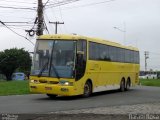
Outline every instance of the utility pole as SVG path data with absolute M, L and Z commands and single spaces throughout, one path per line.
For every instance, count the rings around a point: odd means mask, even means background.
M 147 60 L 149 57 L 149 52 L 147 51 L 144 52 L 145 58 L 145 72 L 147 72 Z
M 43 35 L 43 23 L 44 19 L 43 14 L 43 5 L 42 0 L 38 0 L 38 5 L 37 14 L 38 16 L 37 21 L 38 19 L 37 31 L 36 32 L 37 36 Z
M 50 22 L 48 23 L 55 24 L 55 34 L 57 34 L 57 29 L 59 28 L 57 28 L 59 24 L 64 24 L 64 22 L 61 22 L 58 21 L 54 22 Z

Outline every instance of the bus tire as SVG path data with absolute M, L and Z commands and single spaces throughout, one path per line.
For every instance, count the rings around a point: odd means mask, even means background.
M 125 89 L 127 91 L 130 89 L 131 83 L 129 78 L 128 78 Z
M 54 98 L 58 95 L 51 94 L 45 94 L 50 98 Z
M 120 85 L 120 92 L 124 92 L 125 90 L 125 81 L 126 80 L 122 79 Z
M 90 96 L 92 92 L 92 85 L 90 81 L 87 81 L 84 86 L 84 92 L 82 96 L 85 97 L 85 98 Z

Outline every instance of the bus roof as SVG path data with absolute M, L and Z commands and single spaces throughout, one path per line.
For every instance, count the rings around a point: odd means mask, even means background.
M 127 46 L 114 42 L 111 41 L 98 38 L 89 37 L 73 34 L 68 35 L 66 34 L 49 34 L 45 35 L 42 35 L 37 38 L 38 39 L 43 39 L 48 40 L 49 39 L 50 40 L 55 39 L 59 40 L 57 39 L 64 39 L 68 40 L 66 39 L 71 40 L 72 39 L 76 40 L 83 39 L 94 42 L 108 45 L 118 47 L 127 49 L 132 50 L 139 51 L 138 48 L 131 46 Z

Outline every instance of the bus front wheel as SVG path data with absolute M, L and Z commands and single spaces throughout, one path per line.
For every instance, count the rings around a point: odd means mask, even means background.
M 84 90 L 83 97 L 89 97 L 91 95 L 92 91 L 92 86 L 90 82 L 88 81 L 87 81 L 84 86 Z

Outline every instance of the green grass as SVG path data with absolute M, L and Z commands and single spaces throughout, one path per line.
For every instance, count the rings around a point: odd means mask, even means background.
M 29 94 L 29 85 L 28 80 L 24 81 L 0 81 L 0 93 L 1 97 L 3 95 L 18 95 L 25 94 Z
M 29 91 L 29 87 L 28 83 L 29 85 L 28 81 L 29 82 L 28 80 L 24 81 L 1 81 L 0 79 L 0 96 L 9 95 L 18 95 L 27 94 L 31 93 Z M 155 86 L 160 87 L 160 79 L 140 79 L 140 81 L 141 85 L 148 86 Z
M 141 85 L 148 86 L 155 86 L 160 87 L 160 79 L 140 79 L 140 81 Z

